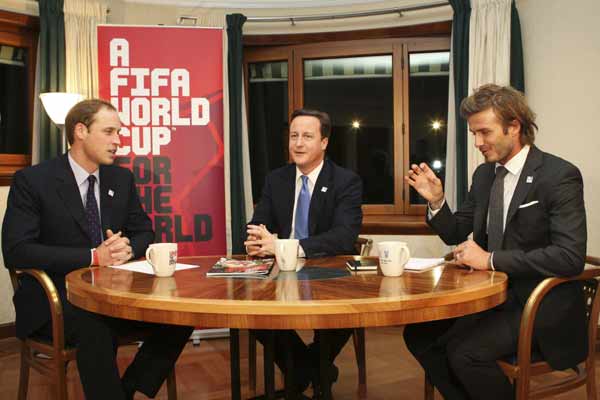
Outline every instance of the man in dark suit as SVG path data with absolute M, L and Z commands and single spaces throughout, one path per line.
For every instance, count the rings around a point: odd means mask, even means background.
M 66 298 L 65 275 L 75 269 L 90 265 L 105 266 L 122 264 L 133 258 L 141 257 L 154 238 L 151 221 L 141 207 L 132 172 L 112 165 L 120 142 L 119 133 L 121 126 L 118 114 L 112 104 L 99 100 L 86 100 L 75 105 L 67 115 L 65 124 L 70 150 L 67 154 L 16 173 L 11 188 L 2 229 L 2 246 L 7 268 L 36 268 L 45 271 L 57 288 L 63 306 L 65 338 L 68 344 L 77 347 L 77 366 L 87 400 L 130 399 L 137 390 L 153 398 L 173 366 L 191 333 L 193 328 L 144 323 L 107 317 L 85 311 L 70 304 Z M 52 337 L 52 329 L 48 302 L 43 289 L 35 280 L 26 275 L 20 278 L 21 285 L 14 295 L 17 336 L 21 338 L 32 336 Z M 121 380 L 116 363 L 116 337 L 143 328 L 149 335 Z
M 481 87 L 461 103 L 461 114 L 468 120 L 470 131 L 475 135 L 475 146 L 482 152 L 486 162 L 475 170 L 467 201 L 453 214 L 445 202 L 442 184 L 426 164 L 414 165 L 405 180 L 429 202 L 427 221 L 447 244 L 458 244 L 454 251 L 456 261 L 477 270 L 496 270 L 509 275 L 507 302 L 491 310 L 460 318 L 406 326 L 404 336 L 407 346 L 424 368 L 429 378 L 446 399 L 514 399 L 512 386 L 495 361 L 516 352 L 522 310 L 530 294 L 539 282 L 548 277 L 578 275 L 584 267 L 587 237 L 582 178 L 578 169 L 569 162 L 540 150 L 532 144 L 537 126 L 523 94 L 511 88 L 489 84 Z M 579 283 L 568 283 L 557 287 L 549 293 L 539 309 L 534 328 L 535 347 L 554 369 L 565 369 L 574 366 L 585 358 L 587 347 L 583 293 Z M 474 239 L 466 239 L 471 232 Z
M 245 243 L 249 255 L 260 256 L 274 255 L 275 233 L 280 238 L 299 238 L 299 257 L 314 257 L 353 253 L 355 241 L 359 233 L 362 221 L 361 203 L 362 199 L 362 183 L 359 176 L 325 158 L 325 153 L 331 131 L 331 123 L 328 114 L 319 111 L 300 109 L 292 113 L 289 136 L 289 153 L 294 163 L 272 171 L 266 178 L 261 199 L 248 226 L 248 239 Z M 314 344 L 307 346 L 294 331 L 279 332 L 276 336 L 276 362 L 281 370 L 285 372 L 284 351 L 291 347 L 297 373 L 295 379 L 300 392 L 308 386 L 310 380 L 318 376 L 319 350 L 321 346 L 329 348 L 326 356 L 330 364 L 329 369 L 330 384 L 337 379 L 337 368 L 332 364 L 351 334 L 351 329 L 315 331 Z M 257 338 L 264 340 L 264 332 L 258 331 Z

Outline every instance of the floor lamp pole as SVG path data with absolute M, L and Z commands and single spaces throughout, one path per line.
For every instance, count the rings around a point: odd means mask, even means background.
M 60 128 L 61 134 L 61 154 L 65 154 L 67 149 L 66 129 L 64 124 L 61 124 L 57 126 Z

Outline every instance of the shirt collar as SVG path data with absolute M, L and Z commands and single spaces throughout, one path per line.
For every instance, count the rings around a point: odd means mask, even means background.
M 308 174 L 307 175 L 309 180 L 313 185 L 313 187 L 316 183 L 318 177 L 322 169 L 324 164 L 324 160 L 322 160 L 321 163 Z M 299 180 L 302 175 L 304 175 L 299 169 L 296 165 L 296 182 Z
M 99 182 L 99 169 L 96 169 L 93 173 L 89 173 L 75 161 L 70 152 L 68 154 L 68 160 L 71 168 L 75 177 L 76 182 L 78 186 L 82 186 L 81 185 L 88 180 L 89 175 L 95 175 L 97 182 Z
M 530 145 L 525 145 L 516 155 L 503 165 L 510 173 L 514 175 L 518 175 L 521 171 L 526 161 L 528 153 L 530 149 Z M 503 164 L 496 163 L 495 167 L 501 166 Z

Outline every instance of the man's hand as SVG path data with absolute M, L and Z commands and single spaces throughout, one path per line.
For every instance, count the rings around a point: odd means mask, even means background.
M 105 232 L 107 238 L 101 245 L 96 248 L 96 252 L 98 256 L 98 264 L 101 266 L 116 265 L 120 265 L 130 260 L 133 256 L 133 254 L 129 239 L 123 236 L 121 232 L 115 234 L 110 229 Z
M 405 181 L 417 191 L 423 198 L 429 202 L 430 207 L 434 210 L 438 209 L 441 207 L 444 197 L 442 182 L 429 167 L 426 163 L 421 163 L 420 165 L 412 164 L 407 176 L 405 176 Z
M 272 255 L 275 253 L 274 242 L 277 236 L 273 234 L 271 234 L 265 226 L 266 225 L 248 225 L 247 229 L 248 239 L 244 242 L 248 255 L 262 257 Z
M 469 239 L 456 247 L 453 251 L 454 257 L 457 262 L 477 270 L 489 270 L 490 268 L 489 261 L 490 253 L 484 250 L 475 242 Z

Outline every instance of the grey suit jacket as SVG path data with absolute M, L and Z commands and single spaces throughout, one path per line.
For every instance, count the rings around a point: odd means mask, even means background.
M 16 172 L 9 194 L 6 212 L 2 228 L 2 246 L 6 268 L 35 268 L 44 270 L 53 281 L 60 295 L 66 315 L 71 307 L 66 298 L 65 275 L 75 269 L 88 266 L 91 260 L 91 243 L 80 193 L 66 155 Z M 122 231 L 131 241 L 134 257 L 143 257 L 146 248 L 155 239 L 151 221 L 141 207 L 132 173 L 128 170 L 114 166 L 100 166 L 100 196 L 101 218 L 103 232 L 110 228 L 113 232 Z M 12 299 L 15 303 L 17 336 L 26 337 L 46 323 L 50 319 L 49 307 L 43 289 L 31 278 L 26 276 L 21 279 L 21 286 Z
M 522 308 L 534 288 L 546 277 L 578 275 L 582 270 L 585 262 L 587 236 L 582 177 L 579 170 L 572 164 L 558 157 L 541 151 L 537 147 L 532 146 L 522 171 L 507 214 L 502 250 L 494 252 L 493 259 L 496 270 L 506 272 L 509 277 L 509 299 L 513 294 Z M 576 283 L 569 283 L 556 288 L 549 293 L 540 308 L 535 323 L 534 334 L 541 351 L 550 364 L 558 370 L 571 367 L 584 358 L 587 351 L 584 302 L 581 286 Z M 447 244 L 457 244 L 465 240 L 472 231 L 475 242 L 483 248 L 487 249 L 487 218 L 490 190 L 495 176 L 494 163 L 487 163 L 478 167 L 474 173 L 472 186 L 466 201 L 453 215 L 447 204 L 428 222 Z

